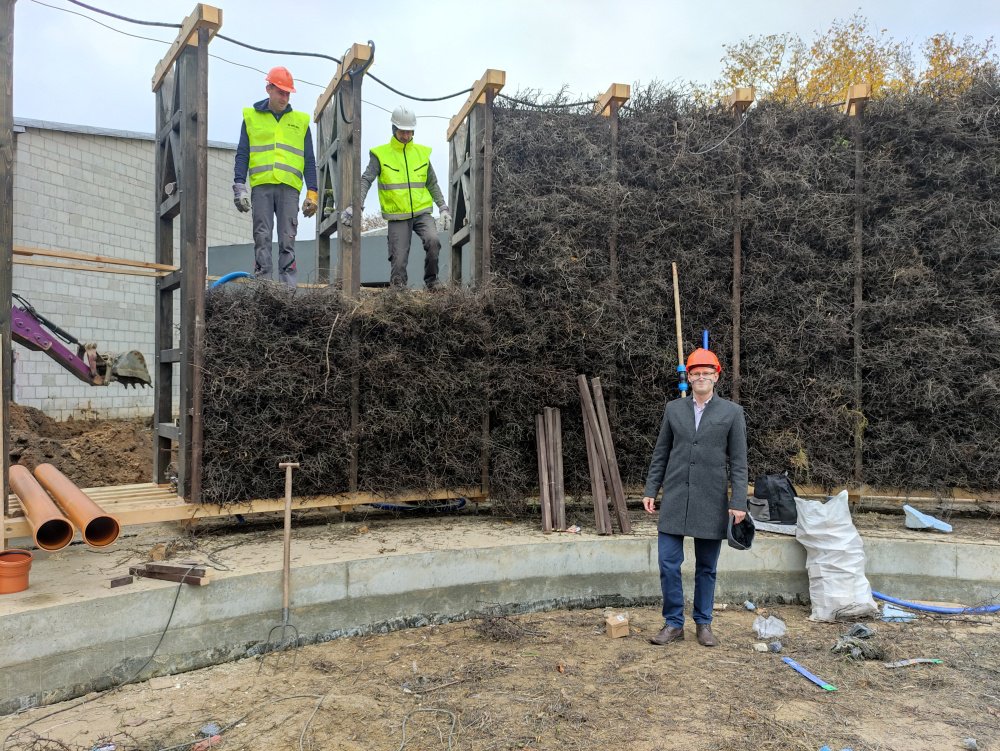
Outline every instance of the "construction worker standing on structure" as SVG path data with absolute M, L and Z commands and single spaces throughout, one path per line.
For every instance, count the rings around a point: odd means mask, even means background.
M 727 538 L 729 515 L 737 525 L 746 517 L 748 480 L 746 422 L 742 407 L 713 393 L 722 367 L 717 356 L 707 349 L 697 349 L 689 356 L 686 367 L 693 397 L 673 400 L 667 403 L 646 480 L 643 502 L 646 513 L 655 514 L 655 499 L 662 486 L 663 494 L 658 522 L 658 555 L 665 625 L 662 630 L 650 639 L 653 644 L 663 645 L 684 639 L 684 599 L 681 574 L 685 535 L 694 538 L 695 568 L 693 614 L 698 644 L 710 647 L 719 644 L 711 629 L 716 579 L 716 568 L 723 540 Z M 731 484 L 731 499 L 726 493 Z
M 391 118 L 393 136 L 388 143 L 372 149 L 370 162 L 361 178 L 361 201 L 363 202 L 373 182 L 378 178 L 378 192 L 382 216 L 387 220 L 388 259 L 391 267 L 390 282 L 392 286 L 405 287 L 408 281 L 407 268 L 411 238 L 414 231 L 422 242 L 425 251 L 424 282 L 427 289 L 432 290 L 438 286 L 438 260 L 440 245 L 436 224 L 432 216 L 433 203 L 439 207 L 443 229 L 447 231 L 451 225 L 451 215 L 430 162 L 431 148 L 413 142 L 416 125 L 416 115 L 403 105 L 393 111 Z M 346 226 L 352 222 L 353 208 L 349 206 L 341 213 L 341 220 Z
M 294 289 L 297 283 L 297 271 L 294 246 L 298 224 L 298 200 L 304 183 L 307 189 L 306 198 L 302 205 L 303 216 L 310 217 L 317 213 L 318 203 L 316 167 L 308 114 L 291 110 L 288 96 L 295 91 L 292 75 L 285 67 L 271 68 L 265 79 L 268 97 L 243 110 L 243 122 L 235 159 L 233 192 L 236 208 L 242 212 L 252 212 L 255 259 L 255 277 L 265 279 L 272 279 L 272 240 L 276 219 L 279 250 L 279 279 Z

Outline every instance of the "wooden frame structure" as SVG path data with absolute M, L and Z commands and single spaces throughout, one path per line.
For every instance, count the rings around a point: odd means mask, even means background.
M 449 147 L 449 205 L 452 209 L 454 224 L 450 243 L 451 283 L 458 287 L 463 285 L 463 257 L 467 248 L 472 260 L 470 286 L 482 286 L 488 280 L 491 264 L 490 235 L 493 149 L 493 103 L 497 94 L 505 86 L 506 72 L 489 68 L 473 86 L 470 95 L 457 114 L 451 119 L 447 132 Z
M 176 445 L 177 491 L 195 504 L 201 501 L 202 415 L 202 346 L 204 331 L 204 296 L 207 268 L 207 181 L 208 43 L 222 25 L 222 10 L 200 3 L 183 23 L 178 37 L 156 68 L 152 81 L 156 113 L 154 195 L 156 264 L 174 266 L 174 220 L 180 218 L 180 257 L 175 270 L 156 280 L 154 400 L 154 481 L 165 483 Z M 173 419 L 173 390 L 176 366 L 179 371 L 179 399 L 177 424 Z M 180 341 L 174 340 L 174 302 L 180 292 Z
M 369 45 L 355 44 L 346 52 L 329 85 L 317 101 L 313 117 L 317 127 L 317 161 L 319 196 L 319 206 L 316 226 L 319 282 L 334 282 L 347 297 L 356 298 L 360 292 L 362 200 L 360 195 L 362 104 L 361 95 L 364 73 L 374 61 L 374 48 Z M 342 210 L 352 206 L 353 217 L 349 231 L 338 231 Z M 331 236 L 337 234 L 339 251 L 335 270 L 331 264 Z
M 12 401 L 12 377 L 11 311 L 13 262 L 13 181 L 14 159 L 13 98 L 13 32 L 15 0 L 0 0 L 0 424 L 0 450 L 2 454 L 0 461 L 0 484 L 5 514 L 8 510 L 9 426 L 6 407 Z

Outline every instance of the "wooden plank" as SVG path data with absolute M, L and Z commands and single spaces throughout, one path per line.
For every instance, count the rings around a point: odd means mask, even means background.
M 4 512 L 7 510 L 10 435 L 6 408 L 12 397 L 11 306 L 13 263 L 13 185 L 14 163 L 13 96 L 14 0 L 0 0 L 0 404 L 0 452 L 0 496 L 4 501 Z M 4 534 L 0 531 L 0 550 L 4 543 Z
M 739 87 L 735 88 L 733 93 L 727 99 L 727 103 L 729 107 L 737 112 L 741 116 L 746 110 L 755 100 L 755 87 L 750 87 Z
M 536 445 L 539 480 L 539 499 L 541 508 L 542 524 L 542 530 L 544 534 L 550 534 L 552 530 L 552 522 L 550 492 L 548 472 L 547 447 L 545 420 L 543 414 L 536 414 L 535 420 L 536 426 Z
M 64 263 L 22 256 L 18 256 L 14 258 L 15 264 L 59 269 L 72 271 L 96 272 L 151 277 L 161 277 L 170 273 L 165 271 L 154 271 L 131 268 L 123 268 L 107 266 L 97 266 L 74 263 Z
M 849 85 L 846 90 L 845 99 L 842 112 L 846 115 L 852 117 L 862 114 L 864 107 L 871 95 L 871 88 L 869 84 L 865 83 Z
M 208 42 L 215 36 L 222 24 L 222 9 L 199 3 L 192 12 L 184 20 L 177 37 L 170 47 L 166 54 L 157 65 L 152 78 L 152 91 L 157 91 L 162 83 L 164 78 L 171 69 L 187 45 L 197 45 L 197 32 L 203 28 L 208 30 Z
M 460 110 L 450 121 L 446 137 L 450 141 L 455 133 L 477 103 L 484 103 L 486 90 L 490 89 L 495 93 L 501 90 L 505 84 L 506 76 L 505 71 L 496 69 L 487 69 L 483 76 L 473 85 L 472 91 Z
M 599 535 L 605 535 L 613 533 L 607 505 L 607 497 L 605 491 L 605 484 L 601 468 L 601 464 L 597 454 L 593 432 L 589 421 L 584 410 L 583 417 L 584 434 L 591 480 L 592 498 L 595 516 L 595 527 Z
M 627 102 L 631 95 L 630 85 L 626 84 L 615 83 L 610 86 L 608 90 L 598 98 L 593 110 L 594 114 L 605 116 L 610 116 L 612 102 L 616 102 L 619 106 Z
M 171 563 L 159 562 L 148 562 L 144 564 L 145 570 L 156 573 L 168 573 L 200 577 L 208 576 L 208 571 L 205 565 L 190 561 L 187 562 L 175 562 Z
M 585 375 L 581 374 L 577 378 L 583 409 L 584 419 L 589 422 L 595 452 L 599 462 L 602 476 L 607 482 L 610 497 L 614 499 L 617 508 L 616 490 L 612 481 L 612 475 L 606 445 L 602 438 L 602 433 L 594 401 Z
M 68 260 L 76 260 L 156 270 L 171 271 L 177 270 L 176 266 L 152 262 L 132 260 L 67 250 L 39 248 L 19 245 L 15 245 L 13 251 L 15 255 L 30 256 L 38 255 Z
M 204 586 L 210 583 L 210 577 L 206 576 L 198 576 L 173 573 L 166 573 L 149 570 L 142 566 L 133 566 L 128 568 L 130 575 L 142 578 L 146 578 L 179 583 L 184 583 L 199 586 Z
M 631 533 L 631 527 L 627 509 L 625 494 L 619 471 L 614 444 L 600 380 L 596 377 L 591 380 L 594 392 L 593 396 L 597 414 L 600 436 L 603 441 L 610 471 L 609 477 L 611 481 L 615 508 L 621 531 L 626 534 Z
M 545 440 L 546 466 L 548 485 L 548 496 L 551 515 L 552 528 L 557 531 L 561 531 L 565 528 L 559 526 L 558 499 L 558 484 L 556 474 L 557 469 L 555 431 L 555 409 L 550 407 L 545 407 L 543 411 L 543 418 L 545 430 Z
M 337 92 L 344 80 L 347 73 L 356 64 L 365 64 L 372 60 L 372 49 L 366 44 L 354 43 L 346 52 L 333 77 L 324 92 L 319 96 L 314 113 L 314 122 L 318 121 L 333 95 Z
M 553 412 L 553 431 L 551 437 L 555 460 L 554 464 L 555 480 L 555 522 L 556 528 L 563 532 L 566 528 L 566 515 L 562 442 L 561 433 L 561 412 L 557 407 Z

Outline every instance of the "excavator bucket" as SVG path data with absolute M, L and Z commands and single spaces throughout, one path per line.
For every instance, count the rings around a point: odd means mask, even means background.
M 116 381 L 120 382 L 125 386 L 151 386 L 151 378 L 143 354 L 135 349 L 115 357 L 107 355 L 107 359 L 111 364 L 111 375 L 107 382 Z

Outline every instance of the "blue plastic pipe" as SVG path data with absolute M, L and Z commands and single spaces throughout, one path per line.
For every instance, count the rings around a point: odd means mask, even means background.
M 708 350 L 709 348 L 709 331 L 706 329 L 703 330 L 702 344 L 702 348 Z
M 900 606 L 919 611 L 941 614 L 948 614 L 952 615 L 963 614 L 984 614 L 1000 612 L 1000 604 L 989 605 L 970 608 L 949 607 L 928 605 L 906 601 L 889 596 L 873 590 L 872 594 L 875 598 Z
M 235 272 L 231 272 L 221 277 L 210 285 L 209 289 L 213 289 L 235 279 L 242 278 L 253 278 L 250 273 L 243 271 L 237 271 Z

